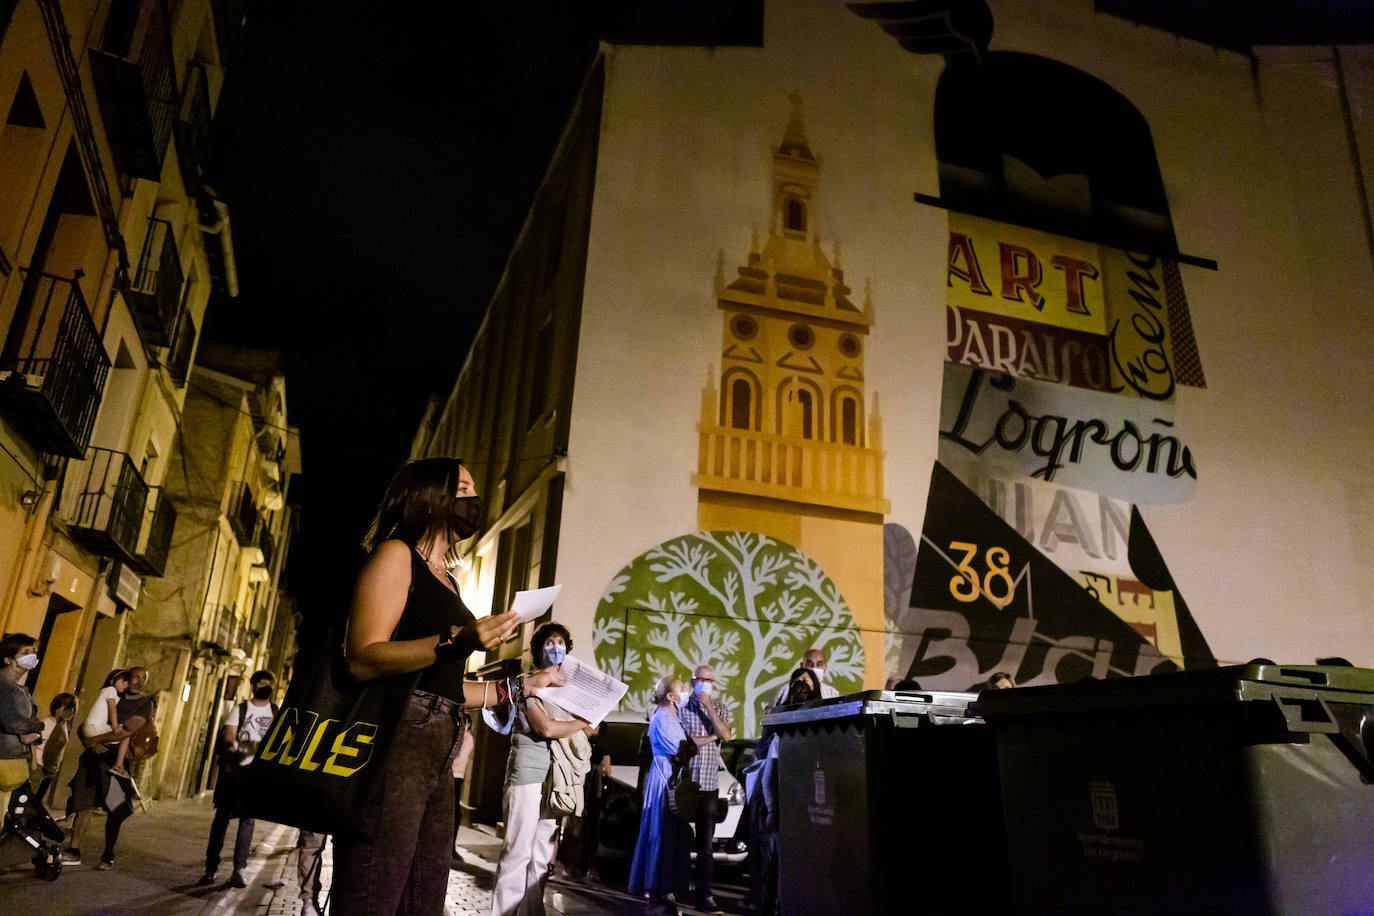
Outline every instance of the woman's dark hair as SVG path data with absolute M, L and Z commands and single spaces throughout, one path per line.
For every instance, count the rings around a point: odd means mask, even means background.
M 814 672 L 807 668 L 798 668 L 790 677 L 788 692 L 783 705 L 790 705 L 807 702 L 820 696 L 819 682 Z
M 573 647 L 573 642 L 570 634 L 566 627 L 556 622 L 547 622 L 537 627 L 531 638 L 530 643 L 531 654 L 533 663 L 536 668 L 546 667 L 546 661 L 543 655 L 543 645 L 552 635 L 562 635 L 569 653 Z
M 1015 684 L 1014 678 L 1007 671 L 997 671 L 988 677 L 986 686 L 993 687 L 1001 680 L 1007 680 L 1014 688 Z
M 113 669 L 107 676 L 102 685 L 102 689 L 106 687 L 113 687 L 116 681 L 122 678 L 131 679 L 132 673 L 130 669 Z
M 415 548 L 423 547 L 436 529 L 443 527 L 451 544 L 458 540 L 450 526 L 450 522 L 462 459 L 441 457 L 413 461 L 400 468 L 390 482 L 363 541 L 364 549 L 371 552 L 384 540 L 396 538 Z
M 26 647 L 37 644 L 37 640 L 24 633 L 12 633 L 4 635 L 0 642 L 0 661 L 17 658 L 18 651 Z
M 69 707 L 75 710 L 78 705 L 78 700 L 75 694 L 69 693 L 60 693 L 51 699 L 49 710 L 51 715 L 55 716 L 59 711 Z

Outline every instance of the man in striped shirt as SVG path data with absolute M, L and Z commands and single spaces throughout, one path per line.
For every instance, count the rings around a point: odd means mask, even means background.
M 692 696 L 682 707 L 679 714 L 685 732 L 698 746 L 698 754 L 690 760 L 691 776 L 701 788 L 696 818 L 694 822 L 697 857 L 695 869 L 695 889 L 697 909 L 709 913 L 721 912 L 712 895 L 713 867 L 712 843 L 715 829 L 719 787 L 718 772 L 721 764 L 720 745 L 731 738 L 727 713 L 712 697 L 715 684 L 714 670 L 709 664 L 697 667 L 692 680 Z

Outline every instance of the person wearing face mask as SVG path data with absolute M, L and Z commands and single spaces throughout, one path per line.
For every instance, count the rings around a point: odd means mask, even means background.
M 215 813 L 207 846 L 205 871 L 197 883 L 201 885 L 210 885 L 215 881 L 229 820 L 237 818 L 238 824 L 233 859 L 233 870 L 227 882 L 230 887 L 242 888 L 247 885 L 241 872 L 246 868 L 255 827 L 255 819 L 241 816 L 242 800 L 242 770 L 254 759 L 258 745 L 266 735 L 278 708 L 272 701 L 275 679 L 271 671 L 259 670 L 250 677 L 250 698 L 232 707 L 223 727 L 221 739 L 222 763 L 214 794 Z
M 820 685 L 820 699 L 829 699 L 838 696 L 838 690 L 826 682 L 827 659 L 823 650 L 814 646 L 804 654 L 800 668 L 809 669 Z M 782 705 L 787 698 L 790 688 L 790 683 L 780 689 L 774 701 L 774 706 Z
M 709 665 L 701 665 L 695 671 L 692 680 L 692 694 L 682 705 L 679 715 L 685 734 L 698 745 L 698 753 L 690 759 L 691 776 L 701 789 L 694 823 L 696 852 L 695 877 L 696 909 L 712 914 L 721 911 L 712 894 L 713 870 L 713 843 L 719 795 L 720 745 L 731 738 L 728 714 L 713 697 L 715 682 L 714 668 Z
M 648 731 L 648 740 L 653 756 L 644 778 L 641 818 L 628 884 L 629 893 L 636 895 L 647 895 L 651 913 L 677 914 L 676 901 L 685 899 L 689 888 L 691 829 L 688 823 L 672 814 L 667 804 L 667 787 L 672 771 L 672 757 L 679 754 L 684 743 L 693 743 L 683 729 L 678 710 L 683 701 L 683 681 L 672 674 L 667 674 L 658 682 L 653 695 L 654 708 Z
M 470 470 L 456 457 L 434 457 L 408 462 L 391 478 L 362 545 L 368 554 L 356 581 L 348 614 L 344 656 L 349 675 L 358 682 L 380 684 L 397 677 L 415 683 L 379 765 L 378 787 L 359 814 L 371 829 L 333 835 L 334 856 L 329 908 L 336 916 L 395 914 L 438 916 L 444 911 L 451 861 L 454 809 L 452 764 L 461 747 L 469 710 L 520 704 L 546 687 L 562 686 L 562 677 L 547 670 L 496 681 L 469 680 L 465 675 L 471 653 L 498 649 L 519 624 L 519 613 L 497 609 L 478 619 L 465 604 L 450 566 L 464 541 L 477 535 L 487 514 Z
M 23 684 L 28 674 L 38 664 L 37 641 L 24 633 L 7 634 L 0 641 L 0 724 L 0 819 L 8 812 L 11 792 L 29 780 L 31 748 L 41 739 L 42 724 L 36 715 L 37 709 Z
M 591 730 L 590 724 L 572 717 L 551 701 L 537 697 L 529 697 L 522 708 L 513 710 L 511 747 L 505 779 L 503 805 L 505 836 L 497 867 L 491 907 L 492 916 L 510 916 L 514 914 L 544 914 L 544 887 L 556 848 L 557 817 L 543 805 L 543 788 L 552 764 L 550 742 Z M 549 622 L 537 627 L 530 640 L 531 659 L 538 670 L 557 671 L 573 645 L 569 631 L 559 623 Z

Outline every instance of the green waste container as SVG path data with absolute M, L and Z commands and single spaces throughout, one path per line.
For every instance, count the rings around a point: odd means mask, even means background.
M 1009 896 L 995 748 L 990 728 L 967 713 L 976 695 L 967 693 L 869 691 L 768 713 L 763 722 L 776 730 L 779 752 L 779 886 L 781 907 L 784 914 L 977 913 L 1005 911 Z
M 1374 765 L 1374 671 L 1344 667 L 1281 666 L 1264 664 L 991 692 L 976 707 L 995 732 L 1017 913 L 1374 913 Z

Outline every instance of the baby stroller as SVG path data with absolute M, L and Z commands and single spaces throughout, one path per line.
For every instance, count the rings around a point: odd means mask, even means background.
M 59 827 L 30 786 L 26 784 L 13 791 L 1 841 L 7 841 L 5 845 L 13 845 L 12 837 L 17 837 L 34 850 L 32 860 L 37 876 L 48 881 L 55 881 L 61 873 L 62 865 L 60 856 L 61 844 L 65 837 L 63 830 Z

